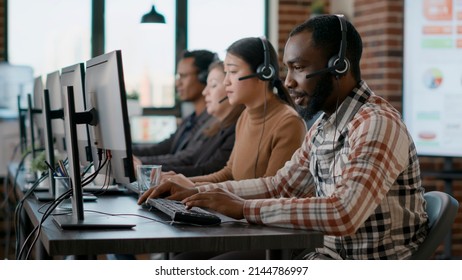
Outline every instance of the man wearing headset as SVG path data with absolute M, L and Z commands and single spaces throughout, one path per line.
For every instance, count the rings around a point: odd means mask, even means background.
M 136 156 L 134 160 L 135 165 L 142 164 L 166 164 L 175 159 L 175 154 L 179 151 L 183 150 L 191 142 L 198 141 L 202 134 L 203 129 L 207 126 L 212 119 L 205 109 L 206 107 L 205 99 L 202 92 L 206 85 L 208 70 L 209 65 L 218 58 L 216 54 L 207 50 L 195 50 L 191 51 L 184 51 L 178 63 L 175 85 L 180 100 L 184 102 L 191 102 L 194 107 L 194 112 L 183 119 L 176 132 L 167 139 L 157 144 L 141 145 L 137 145 L 133 147 L 133 154 Z
M 295 94 L 309 96 L 308 113 L 313 115 L 322 110 L 322 115 L 307 133 L 305 140 L 301 147 L 275 176 L 242 181 L 232 181 L 189 188 L 180 187 L 173 182 L 152 190 L 141 197 L 139 203 L 148 197 L 156 197 L 163 195 L 171 199 L 180 200 L 188 207 L 197 206 L 210 208 L 237 219 L 245 218 L 250 223 L 317 230 L 325 233 L 324 247 L 312 252 L 303 252 L 301 257 L 309 259 L 407 259 L 416 250 L 427 235 L 427 222 L 418 159 L 413 141 L 401 119 L 399 112 L 383 99 L 373 93 L 360 76 L 361 39 L 354 27 L 341 16 L 327 15 L 313 18 L 293 29 L 286 44 L 283 61 L 289 70 L 284 84 Z M 219 256 L 223 258 L 247 257 L 241 253 L 233 252 Z

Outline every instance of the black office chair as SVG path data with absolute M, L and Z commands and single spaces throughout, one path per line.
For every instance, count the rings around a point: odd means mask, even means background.
M 447 235 L 450 231 L 458 211 L 459 206 L 459 202 L 449 194 L 438 191 L 432 191 L 424 194 L 427 205 L 426 211 L 428 215 L 429 231 L 427 236 L 416 252 L 412 255 L 410 259 L 417 260 L 425 260 L 430 259 L 438 247 L 444 240 Z

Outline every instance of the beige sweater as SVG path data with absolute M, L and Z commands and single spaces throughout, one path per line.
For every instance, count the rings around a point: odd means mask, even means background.
M 272 97 L 267 101 L 266 118 L 264 112 L 264 104 L 260 107 L 251 109 L 245 109 L 237 122 L 235 143 L 229 160 L 224 168 L 219 171 L 206 175 L 189 178 L 194 182 L 207 182 L 216 183 L 231 180 L 239 180 L 270 176 L 275 175 L 278 170 L 291 158 L 293 153 L 302 145 L 306 131 L 306 127 L 305 123 L 294 109 L 280 101 L 277 97 Z

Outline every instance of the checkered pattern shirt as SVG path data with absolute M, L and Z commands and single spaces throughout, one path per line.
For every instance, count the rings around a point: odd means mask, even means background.
M 407 259 L 423 241 L 427 232 L 427 218 L 421 183 L 419 165 L 414 144 L 398 112 L 383 99 L 371 92 L 366 83 L 362 80 L 331 116 L 323 114 L 307 134 L 302 146 L 275 176 L 241 181 L 231 181 L 198 187 L 199 191 L 220 187 L 227 189 L 246 199 L 244 206 L 244 215 L 248 222 L 286 227 L 317 230 L 326 233 L 323 247 L 305 257 L 310 258 L 359 259 Z

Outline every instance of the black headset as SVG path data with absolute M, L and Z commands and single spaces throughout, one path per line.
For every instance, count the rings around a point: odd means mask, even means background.
M 276 72 L 275 68 L 270 62 L 270 51 L 268 43 L 266 38 L 262 36 L 260 39 L 262 43 L 263 47 L 264 55 L 264 62 L 258 66 L 255 73 L 245 76 L 239 78 L 239 80 L 243 80 L 255 77 L 257 77 L 261 80 L 266 81 L 274 80 L 276 76 Z
M 201 70 L 197 75 L 197 77 L 200 83 L 205 84 L 207 84 L 208 71 L 208 67 L 205 67 L 207 68 Z M 214 62 L 220 59 L 217 53 L 214 53 L 213 56 L 212 60 L 209 65 Z
M 204 69 L 200 71 L 197 75 L 197 77 L 200 83 L 205 84 L 207 83 L 208 71 L 207 69 Z
M 341 33 L 341 38 L 340 47 L 338 55 L 332 56 L 328 61 L 327 68 L 317 71 L 307 75 L 306 76 L 307 79 L 315 76 L 329 72 L 333 75 L 338 79 L 339 77 L 343 75 L 349 70 L 350 64 L 349 60 L 346 58 L 347 38 L 346 40 L 347 32 L 347 24 L 345 19 L 343 15 L 334 15 L 339 19 L 340 23 Z

